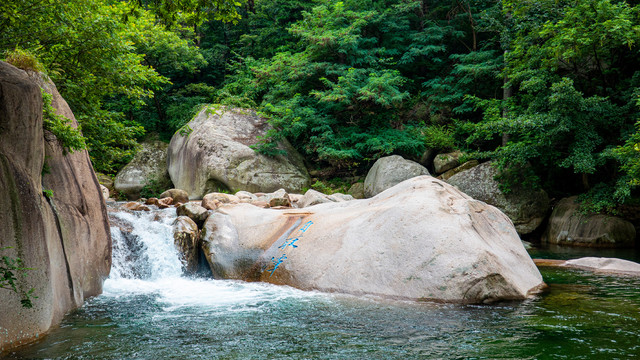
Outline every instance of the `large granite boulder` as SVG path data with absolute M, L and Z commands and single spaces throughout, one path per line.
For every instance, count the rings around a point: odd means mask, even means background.
M 140 198 L 140 193 L 144 186 L 148 185 L 154 188 L 165 190 L 172 187 L 167 166 L 167 154 L 168 144 L 158 140 L 148 140 L 141 143 L 141 148 L 136 154 L 129 164 L 122 168 L 115 177 L 114 186 L 116 190 L 125 195 L 128 199 L 133 200 Z
M 549 197 L 543 189 L 536 190 L 521 186 L 513 186 L 510 192 L 506 194 L 500 189 L 500 185 L 494 178 L 498 172 L 491 162 L 486 162 L 459 173 L 449 178 L 447 182 L 473 198 L 494 206 L 504 212 L 513 222 L 519 234 L 523 235 L 531 233 L 538 228 L 545 218 L 549 209 Z
M 636 232 L 633 224 L 620 218 L 614 216 L 599 214 L 584 214 L 580 212 L 580 204 L 577 200 L 577 197 L 563 198 L 555 207 L 550 217 L 546 231 L 543 237 L 543 241 L 553 244 L 593 247 L 634 247 Z
M 309 176 L 300 156 L 285 139 L 279 143 L 279 148 L 284 151 L 285 155 L 270 157 L 258 153 L 250 147 L 258 143 L 258 138 L 265 135 L 269 127 L 265 119 L 258 116 L 254 111 L 235 108 L 221 107 L 217 109 L 206 107 L 171 138 L 168 155 L 169 174 L 176 187 L 186 190 L 192 199 L 201 199 L 206 193 L 243 190 L 253 192 L 272 192 L 282 188 L 290 192 L 298 192 L 309 187 Z
M 496 208 L 472 199 L 445 183 L 429 176 L 421 176 L 405 181 L 370 199 L 326 203 L 303 209 L 279 210 L 263 209 L 246 204 L 224 207 L 206 220 L 202 233 L 203 249 L 216 277 L 249 280 L 259 280 L 277 284 L 284 284 L 303 289 L 419 300 L 477 303 L 506 299 L 523 299 L 543 286 L 542 277 L 524 248 L 510 220 Z
M 77 123 L 71 111 L 52 83 L 36 73 L 22 71 L 0 60 L 0 230 L 0 256 L 23 259 L 27 276 L 18 276 L 17 293 L 7 289 L 0 289 L 0 351 L 34 340 L 60 321 L 65 313 L 81 305 L 85 299 L 101 293 L 103 280 L 108 276 L 111 264 L 111 239 L 105 204 L 87 152 L 81 150 L 66 155 L 54 135 L 43 129 L 42 88 L 52 95 L 52 105 L 57 113 L 70 119 L 75 128 Z M 32 309 L 25 309 L 20 301 L 29 289 L 33 289 Z M 42 175 L 45 158 L 49 172 Z M 47 197 L 42 194 L 45 189 Z
M 378 159 L 369 171 L 364 182 L 364 194 L 365 198 L 370 198 L 395 185 L 401 182 L 414 177 L 422 175 L 429 175 L 428 170 L 423 166 L 413 161 L 405 159 L 398 155 L 393 155 Z

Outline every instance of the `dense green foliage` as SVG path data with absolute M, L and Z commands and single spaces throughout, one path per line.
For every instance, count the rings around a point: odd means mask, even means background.
M 131 110 L 145 105 L 144 99 L 154 96 L 154 92 L 171 83 L 169 79 L 145 62 L 148 57 L 141 51 L 154 46 L 174 51 L 176 59 L 183 60 L 174 43 L 185 47 L 185 41 L 178 38 L 183 28 L 169 25 L 181 16 L 195 24 L 209 17 L 235 19 L 237 2 L 225 0 L 182 2 L 176 7 L 176 2 L 170 1 L 138 2 L 91 0 L 56 1 L 52 0 L 22 0 L 0 3 L 0 51 L 11 51 L 17 48 L 25 49 L 35 54 L 70 105 L 80 124 L 96 170 L 112 174 L 127 163 L 136 151 L 137 141 L 144 133 L 144 128 L 128 114 Z M 161 13 L 164 24 L 157 20 L 153 12 L 144 9 L 146 5 Z M 122 106 L 108 106 L 111 98 L 119 98 Z
M 603 0 L 452 0 L 448 1 L 412 0 L 255 0 L 249 1 L 75 0 L 62 3 L 51 0 L 25 0 L 0 5 L 0 49 L 22 48 L 36 53 L 78 117 L 96 169 L 113 174 L 129 160 L 146 130 L 167 140 L 207 102 L 255 108 L 270 119 L 273 128 L 256 149 L 270 155 L 278 152 L 275 142 L 286 137 L 304 156 L 309 164 L 328 176 L 363 174 L 376 158 L 395 153 L 418 161 L 425 150 L 446 151 L 460 148 L 477 157 L 497 159 L 506 186 L 515 181 L 543 187 L 555 197 L 586 192 L 594 210 L 609 210 L 630 197 L 640 181 L 640 135 L 638 123 L 640 7 L 635 1 Z

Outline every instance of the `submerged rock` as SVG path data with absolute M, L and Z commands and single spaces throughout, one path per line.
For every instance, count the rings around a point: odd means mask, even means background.
M 594 271 L 601 272 L 624 274 L 640 276 L 640 264 L 638 263 L 626 260 L 614 258 L 592 257 L 586 257 L 582 258 L 569 260 L 565 262 L 565 266 L 582 268 Z
M 576 268 L 601 273 L 607 273 L 617 275 L 623 275 L 640 276 L 640 264 L 635 262 L 616 258 L 594 257 L 585 257 L 581 258 L 568 260 L 544 259 L 534 259 L 534 263 L 538 266 L 543 267 L 563 267 Z
M 413 161 L 407 160 L 398 155 L 393 155 L 378 159 L 369 171 L 364 182 L 364 198 L 372 197 L 393 186 L 401 182 L 414 177 L 422 175 L 429 175 L 428 170 L 423 166 Z
M 244 204 L 222 208 L 205 222 L 203 248 L 214 274 L 221 278 L 259 280 L 306 289 L 419 300 L 477 303 L 506 299 L 522 299 L 543 286 L 542 277 L 525 250 L 513 226 L 507 217 L 496 208 L 474 200 L 447 184 L 429 176 L 421 176 L 403 182 L 371 199 L 320 204 L 311 208 L 275 211 Z
M 171 178 L 175 185 L 188 191 L 192 199 L 199 199 L 207 193 L 214 192 L 244 190 L 254 192 L 262 191 L 271 192 L 283 187 L 288 191 L 297 192 L 309 185 L 309 176 L 300 156 L 286 140 L 279 143 L 279 148 L 287 154 L 273 157 L 260 154 L 251 148 L 260 136 L 264 136 L 269 128 L 267 121 L 251 110 L 223 107 L 215 108 L 211 106 L 204 109 L 172 137 L 169 149 L 168 165 Z
M 580 204 L 577 200 L 577 197 L 569 197 L 561 200 L 555 207 L 550 217 L 546 231 L 543 237 L 543 241 L 553 244 L 594 247 L 632 247 L 635 243 L 636 232 L 633 224 L 620 218 L 614 216 L 598 214 L 582 214 L 579 210 Z

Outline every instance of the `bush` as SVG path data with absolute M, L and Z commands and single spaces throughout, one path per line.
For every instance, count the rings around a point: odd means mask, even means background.
M 14 50 L 6 51 L 5 60 L 8 63 L 14 66 L 23 70 L 30 70 L 39 72 L 46 73 L 45 67 L 38 61 L 36 56 L 32 53 L 26 50 L 19 48 L 15 48 Z
M 43 107 L 43 128 L 49 131 L 55 135 L 59 144 L 62 146 L 65 153 L 86 149 L 86 142 L 79 129 L 74 128 L 70 125 L 71 121 L 65 117 L 57 114 L 55 110 L 51 105 L 52 95 L 42 89 Z

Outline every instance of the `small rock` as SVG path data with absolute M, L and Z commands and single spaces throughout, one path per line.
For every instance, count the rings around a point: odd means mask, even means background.
M 421 155 L 420 164 L 428 168 L 429 167 L 433 164 L 434 159 L 437 154 L 437 150 L 433 149 L 426 149 L 422 156 Z
M 263 208 L 268 208 L 271 206 L 266 201 L 256 200 L 249 203 L 252 205 Z
M 158 205 L 159 200 L 158 199 L 158 198 L 153 197 L 148 199 L 145 202 L 146 205 Z
M 130 162 L 118 172 L 114 180 L 114 188 L 131 200 L 139 197 L 141 192 L 145 186 L 153 185 L 153 187 L 166 188 L 173 186 L 170 179 L 167 169 L 167 154 L 168 144 L 158 140 L 150 140 L 142 141 L 141 147 Z
M 100 186 L 103 198 L 106 202 L 108 200 L 110 195 L 109 190 L 108 188 L 101 184 L 100 185 Z
M 201 204 L 202 207 L 208 210 L 216 210 L 222 203 L 222 202 L 218 200 L 213 198 L 214 197 L 205 196 L 202 201 Z
M 165 197 L 160 199 L 159 198 L 157 206 L 162 209 L 171 206 L 173 203 L 173 198 L 169 197 Z
M 210 203 L 214 201 L 214 200 L 225 204 L 229 203 L 234 204 L 240 203 L 240 199 L 237 196 L 229 194 L 221 193 L 213 192 L 215 193 L 210 193 L 205 195 L 203 198 L 203 202 L 206 200 Z
M 294 207 L 298 206 L 299 201 L 303 198 L 303 195 L 301 194 L 289 194 L 290 202 L 291 200 L 291 205 Z
M 439 174 L 443 173 L 458 166 L 459 164 L 459 159 L 463 154 L 459 151 L 455 151 L 455 152 L 443 154 L 439 154 L 434 158 L 433 162 L 435 173 Z
M 356 182 L 358 183 L 354 183 L 349 189 L 347 193 L 353 196 L 353 198 L 358 199 L 364 199 L 364 183 L 362 182 Z
M 301 208 L 303 208 L 323 203 L 334 202 L 334 200 L 332 200 L 326 195 L 318 191 L 311 189 L 309 189 L 299 201 L 297 205 Z
M 335 202 L 339 202 L 355 200 L 353 199 L 355 198 L 351 195 L 339 193 L 333 193 L 335 194 L 328 195 L 329 199 L 330 199 Z
M 159 197 L 160 198 L 172 197 L 174 204 L 177 203 L 187 203 L 189 200 L 189 195 L 186 191 L 179 189 L 169 189 L 161 194 Z
M 470 160 L 472 161 L 468 161 L 461 165 L 453 169 L 451 169 L 440 175 L 438 178 L 442 180 L 446 180 L 457 174 L 461 172 L 472 168 L 480 164 L 477 160 Z
M 133 211 L 150 211 L 150 209 L 146 206 L 138 202 L 127 202 L 121 206 L 122 208 Z
M 291 201 L 287 192 L 283 189 L 280 189 L 275 192 L 263 195 L 258 198 L 258 200 L 266 202 L 271 206 L 291 206 Z
M 210 215 L 207 209 L 195 203 L 190 202 L 179 206 L 175 209 L 178 216 L 187 216 L 193 220 L 197 224 L 201 225 L 206 219 Z
M 239 200 L 239 201 L 243 203 L 247 203 L 258 199 L 258 196 L 250 192 L 246 191 L 238 191 L 235 195 Z
M 269 205 L 271 208 L 280 207 L 291 207 L 291 202 L 287 195 L 287 197 L 286 198 L 282 197 L 277 197 L 273 198 L 269 201 Z

